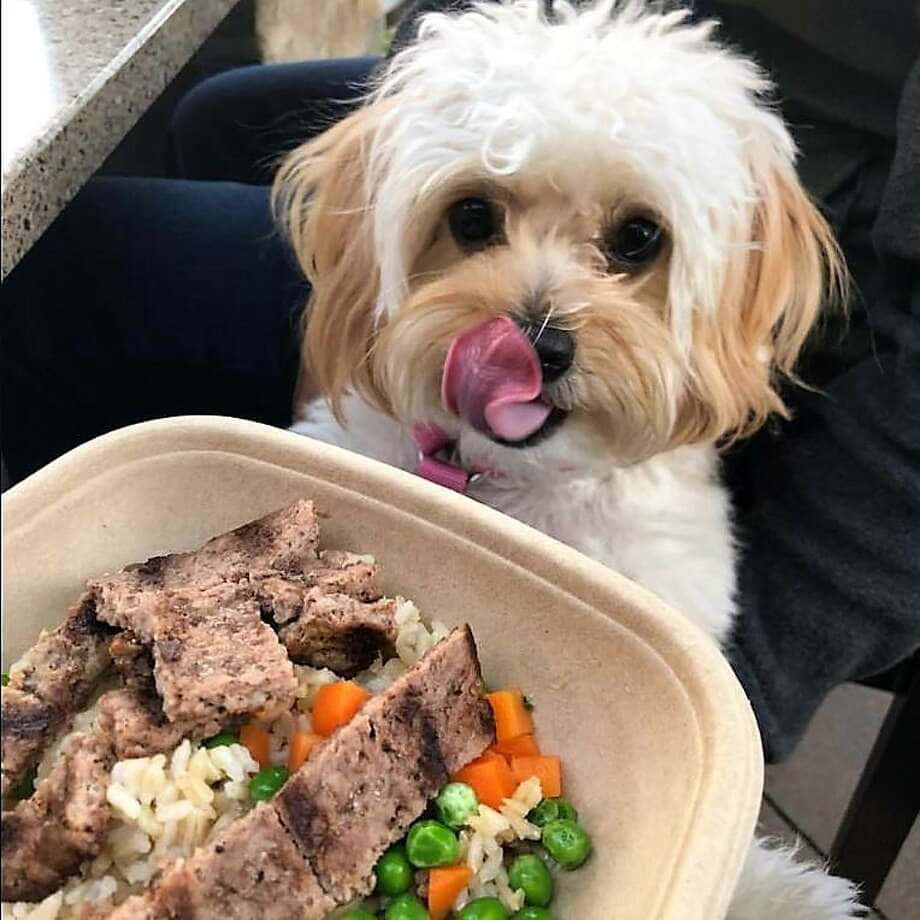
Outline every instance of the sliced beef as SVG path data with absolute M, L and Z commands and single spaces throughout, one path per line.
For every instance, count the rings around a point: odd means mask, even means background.
M 156 918 L 235 920 L 250 920 L 255 917 L 271 920 L 292 920 L 296 918 L 325 918 L 336 905 L 321 889 L 311 868 L 280 821 L 276 812 L 269 804 L 262 804 L 237 821 L 214 841 L 199 850 L 182 865 L 172 867 L 144 894 L 128 900 L 109 916 L 110 920 L 152 920 Z
M 124 631 L 117 634 L 109 643 L 109 654 L 126 687 L 143 695 L 156 695 L 153 659 L 149 648 L 131 631 Z
M 273 513 L 211 540 L 194 552 L 154 557 L 142 563 L 126 567 L 122 572 L 94 580 L 89 586 L 98 595 L 99 616 L 108 623 L 125 628 L 135 628 L 126 620 L 125 613 L 135 607 L 144 606 L 149 595 L 156 597 L 173 588 L 205 590 L 229 583 L 280 574 L 302 574 L 317 564 L 319 528 L 312 502 L 302 500 L 289 507 Z M 134 621 L 143 615 L 139 612 L 132 615 Z M 137 631 L 143 637 L 147 631 L 142 628 Z
M 325 594 L 321 588 L 313 588 L 306 592 L 299 617 L 281 628 L 278 635 L 292 660 L 319 668 L 327 668 L 347 677 L 369 666 L 380 653 L 391 658 L 398 631 L 395 621 L 396 602 L 390 599 L 366 603 L 344 594 Z
M 75 734 L 55 767 L 38 785 L 33 795 L 2 815 L 2 901 L 38 901 L 52 893 L 79 869 L 80 864 L 99 855 L 111 817 L 111 811 L 106 799 L 106 791 L 114 756 L 109 743 L 98 735 Z
M 61 708 L 42 702 L 38 697 L 11 686 L 2 687 L 2 794 L 4 798 L 8 795 L 13 784 L 19 781 L 40 759 L 42 752 L 53 739 L 64 719 Z
M 110 691 L 101 697 L 97 705 L 97 724 L 99 733 L 111 740 L 118 760 L 170 752 L 185 738 L 196 740 L 212 736 L 225 727 L 223 722 L 200 723 L 172 722 L 167 719 L 157 696 L 126 688 Z
M 384 849 L 400 838 L 425 809 L 427 802 L 454 772 L 480 754 L 494 739 L 494 726 L 490 708 L 482 695 L 480 670 L 473 638 L 468 628 L 457 629 L 383 693 L 369 700 L 351 721 L 326 741 L 288 782 L 273 802 L 282 820 L 309 861 L 326 893 L 339 905 L 368 894 L 373 886 L 373 867 Z
M 291 662 L 273 630 L 261 621 L 259 603 L 245 591 L 226 588 L 205 594 L 177 591 L 162 600 L 154 613 L 151 635 L 155 677 L 164 712 L 169 720 L 202 725 L 225 721 L 252 713 L 270 720 L 293 705 L 297 686 Z
M 7 795 L 10 785 L 18 780 L 40 759 L 42 751 L 69 723 L 72 716 L 85 707 L 94 688 L 110 664 L 107 644 L 114 630 L 97 620 L 93 597 L 87 593 L 69 610 L 66 618 L 58 627 L 42 632 L 37 642 L 20 660 L 2 694 L 2 794 Z

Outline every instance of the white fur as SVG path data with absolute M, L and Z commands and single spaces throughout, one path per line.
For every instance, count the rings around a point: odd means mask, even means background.
M 622 190 L 663 216 L 674 238 L 668 287 L 674 340 L 688 350 L 694 312 L 714 312 L 739 227 L 748 227 L 768 170 L 793 171 L 794 147 L 783 122 L 760 98 L 770 85 L 754 64 L 715 45 L 710 24 L 687 26 L 685 12 L 649 13 L 641 2 L 606 0 L 580 14 L 559 1 L 560 23 L 544 22 L 533 0 L 483 5 L 463 16 L 426 16 L 417 43 L 395 59 L 372 101 L 391 103 L 370 148 L 367 197 L 374 210 L 375 251 L 381 281 L 377 318 L 394 315 L 410 289 L 410 228 L 427 202 L 460 174 L 538 180 L 535 188 L 549 186 L 589 205 Z M 720 483 L 717 453 L 711 444 L 674 448 L 632 465 L 618 463 L 574 413 L 557 432 L 537 446 L 522 449 L 500 446 L 446 414 L 437 418 L 457 440 L 458 457 L 466 466 L 498 469 L 502 477 L 487 477 L 471 488 L 473 497 L 526 522 L 647 586 L 721 642 L 728 636 L 734 611 L 735 559 L 728 494 Z M 860 916 L 851 884 L 796 862 L 791 851 L 767 848 L 754 840 L 730 912 L 730 920 L 844 920 Z M 310 404 L 293 430 L 413 471 L 417 453 L 407 427 L 351 395 L 342 405 L 347 428 L 340 427 L 322 400 Z

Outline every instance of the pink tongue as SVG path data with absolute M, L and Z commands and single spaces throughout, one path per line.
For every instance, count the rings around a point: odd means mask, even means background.
M 551 411 L 551 407 L 538 399 L 542 389 L 542 374 L 538 358 L 528 339 L 512 320 L 506 317 L 498 317 L 487 321 L 455 338 L 449 347 L 442 378 L 442 401 L 447 410 L 460 416 L 476 429 L 493 434 L 507 441 L 523 440 L 541 428 Z

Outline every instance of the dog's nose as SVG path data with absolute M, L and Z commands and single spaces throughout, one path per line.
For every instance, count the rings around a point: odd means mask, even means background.
M 547 324 L 543 321 L 515 318 L 519 325 L 533 345 L 540 361 L 544 382 L 552 382 L 560 378 L 570 367 L 573 361 L 575 352 L 575 342 L 573 336 L 567 331 Z

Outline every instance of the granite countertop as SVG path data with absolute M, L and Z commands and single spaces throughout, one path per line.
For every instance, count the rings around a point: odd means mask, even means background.
M 2 277 L 6 276 L 231 9 L 238 0 L 2 0 Z

